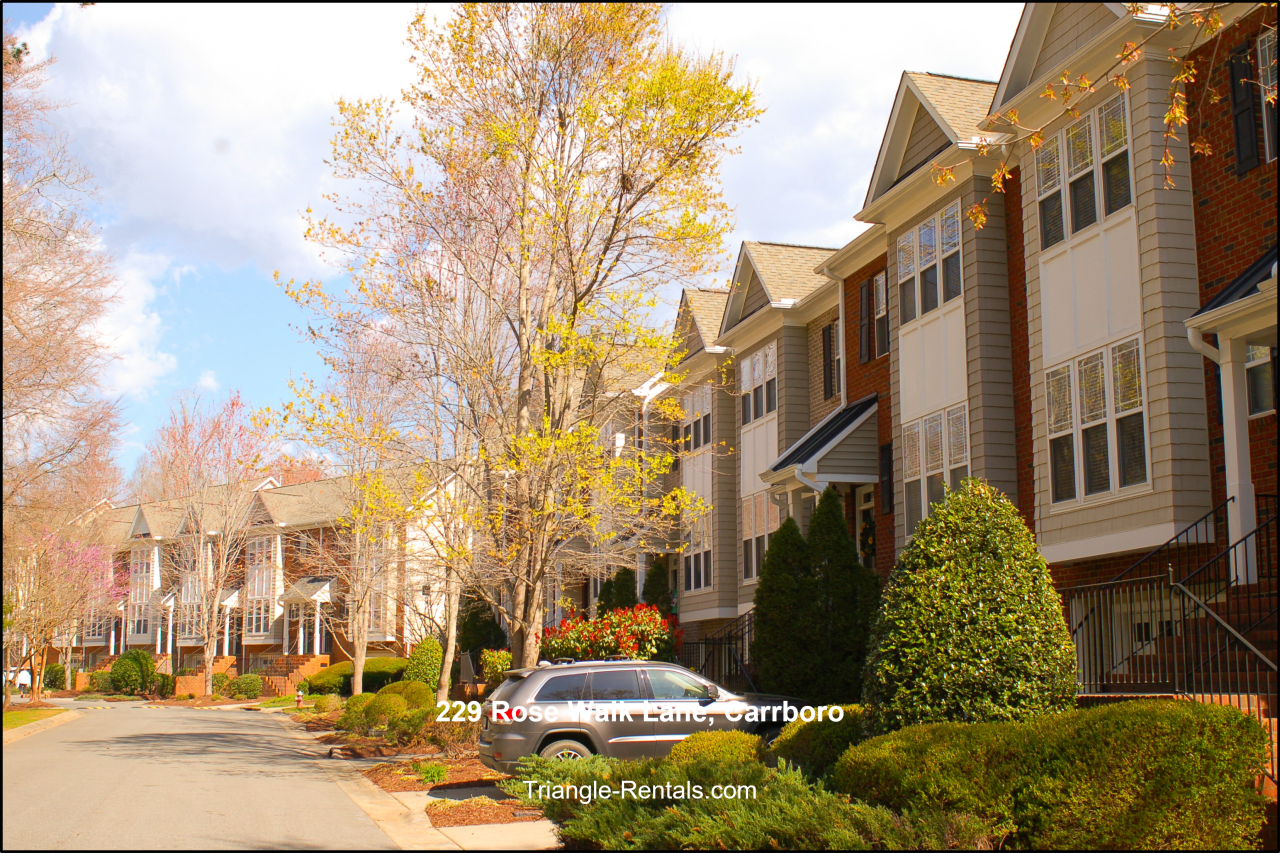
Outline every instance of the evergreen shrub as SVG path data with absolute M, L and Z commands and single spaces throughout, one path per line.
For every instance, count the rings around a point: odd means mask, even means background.
M 378 695 L 398 695 L 404 699 L 409 709 L 432 708 L 436 706 L 435 691 L 433 686 L 417 681 L 401 681 L 391 683 L 378 691 Z
M 434 691 L 439 685 L 443 654 L 440 644 L 434 637 L 427 637 L 417 644 L 410 655 L 404 675 L 405 681 L 422 683 L 427 685 Z
M 45 691 L 60 691 L 66 689 L 67 677 L 66 669 L 62 663 L 50 663 L 45 666 L 42 683 Z
M 635 607 L 639 602 L 636 594 L 637 580 L 635 572 L 632 568 L 624 568 L 617 571 L 612 580 L 613 584 L 612 597 L 612 609 L 630 609 Z
M 262 693 L 263 677 L 252 673 L 231 679 L 228 689 L 233 696 L 242 696 L 246 699 L 255 699 L 260 697 Z
M 213 693 L 225 696 L 229 695 L 232 678 L 227 672 L 215 672 L 212 677 L 212 685 Z
M 175 677 L 166 673 L 157 672 L 153 675 L 150 691 L 160 698 L 171 698 L 174 693 L 176 682 Z
M 1256 720 L 1232 707 L 1177 700 L 1124 702 L 1014 722 L 969 724 L 949 723 L 914 726 L 852 746 L 838 761 L 830 776 L 833 789 L 892 810 L 939 809 L 973 813 L 1010 833 L 1005 846 L 1022 849 L 1252 849 L 1264 820 L 1265 799 L 1254 787 L 1270 754 L 1267 733 Z
M 111 672 L 106 670 L 101 670 L 90 673 L 89 687 L 92 692 L 101 693 L 110 692 L 113 688 L 113 684 Z
M 967 479 L 941 503 L 933 506 L 891 573 L 873 630 L 863 685 L 869 733 L 882 733 L 913 724 L 947 721 L 971 722 L 1016 720 L 1039 714 L 1062 712 L 1074 706 L 1076 660 L 1059 597 L 1047 566 L 1021 516 L 1006 496 L 981 480 Z
M 822 778 L 849 747 L 863 741 L 863 708 L 858 705 L 841 706 L 844 715 L 840 721 L 834 722 L 826 718 L 808 722 L 798 719 L 786 725 L 770 746 L 772 752 L 790 764 L 797 765 L 812 778 Z
M 367 706 L 377 697 L 374 693 L 361 693 L 347 699 L 343 707 L 343 712 L 335 724 L 337 729 L 361 733 L 367 731 L 364 712 Z
M 316 697 L 313 707 L 316 713 L 325 714 L 331 713 L 340 709 L 341 705 L 341 701 L 336 695 L 321 695 Z
M 131 649 L 123 654 L 113 663 L 111 671 L 112 685 L 116 691 L 132 695 L 147 691 L 150 687 L 155 671 L 154 659 L 146 652 L 140 649 Z
M 473 592 L 467 598 L 458 626 L 458 648 L 466 652 L 479 648 L 497 649 L 506 647 L 508 643 L 506 635 L 494 616 L 492 608 Z
M 664 556 L 654 560 L 646 573 L 644 585 L 642 592 L 642 599 L 644 603 L 658 607 L 663 616 L 670 616 L 673 604 L 669 578 L 669 568 L 667 560 Z
M 363 692 L 376 692 L 388 684 L 400 679 L 409 665 L 405 658 L 367 658 L 363 673 Z M 345 661 L 325 668 L 309 678 L 310 687 L 315 694 L 337 694 L 350 695 L 353 688 L 352 684 L 354 669 L 353 662 Z
M 727 765 L 760 760 L 763 756 L 762 740 L 759 736 L 740 731 L 697 732 L 676 743 L 667 759 L 674 764 L 681 765 L 703 760 Z
M 807 699 L 820 678 L 820 661 L 815 653 L 819 643 L 821 619 L 818 606 L 816 585 L 810 567 L 809 548 L 795 520 L 787 517 L 771 536 L 754 598 L 754 634 L 750 649 L 750 659 L 756 664 L 760 688 L 766 692 Z
M 375 695 L 374 699 L 365 706 L 364 712 L 366 729 L 372 729 L 382 727 L 386 727 L 389 731 L 394 728 L 395 723 L 408 712 L 408 704 L 403 696 L 394 694 Z

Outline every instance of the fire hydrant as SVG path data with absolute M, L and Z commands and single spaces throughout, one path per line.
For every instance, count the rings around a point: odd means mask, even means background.
M 296 693 L 295 701 L 297 710 L 300 710 L 302 706 L 304 694 L 301 688 L 299 687 Z

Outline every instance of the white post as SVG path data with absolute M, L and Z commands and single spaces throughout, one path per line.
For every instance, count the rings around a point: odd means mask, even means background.
M 1255 497 L 1251 476 L 1246 379 L 1247 345 L 1243 339 L 1220 339 L 1220 361 L 1226 484 L 1227 496 L 1236 498 L 1228 507 L 1229 537 L 1232 545 L 1256 527 Z M 1238 583 L 1257 583 L 1254 543 L 1250 542 L 1236 557 L 1233 572 Z
M 224 634 L 223 655 L 224 657 L 229 656 L 229 642 L 230 620 L 230 607 L 224 607 Z
M 289 647 L 289 624 L 290 606 L 287 602 L 284 606 L 283 621 L 283 639 L 282 644 L 283 654 L 288 655 Z
M 161 610 L 153 621 L 156 640 L 156 645 L 155 652 L 158 657 L 162 651 L 163 631 L 164 618 L 163 609 L 163 605 L 161 605 Z
M 313 648 L 312 653 L 318 655 L 321 644 L 321 623 L 320 604 L 318 600 L 315 604 L 314 625 Z
M 171 659 L 175 651 L 174 626 L 174 613 L 175 607 L 170 607 L 169 612 L 169 652 Z M 176 668 L 171 666 L 171 670 L 176 670 Z
M 116 621 L 114 617 L 112 617 L 109 635 L 109 655 L 115 656 L 116 632 Z

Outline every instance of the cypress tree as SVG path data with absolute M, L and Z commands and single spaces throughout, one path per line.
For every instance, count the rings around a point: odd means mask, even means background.
M 658 607 L 663 616 L 670 616 L 672 605 L 672 597 L 669 584 L 669 569 L 665 555 L 655 559 L 647 572 L 642 593 L 643 601 L 647 604 Z
M 634 570 L 630 568 L 623 568 L 616 573 L 613 579 L 613 608 L 634 608 L 639 603 L 636 593 L 636 576 Z
M 604 580 L 601 584 L 596 604 L 596 616 L 598 617 L 615 609 L 615 581 L 613 576 Z
M 749 655 L 758 673 L 757 686 L 764 691 L 807 699 L 813 693 L 816 675 L 813 651 L 820 622 L 808 547 L 794 519 L 788 517 L 770 538 L 754 599 L 755 627 Z
M 862 566 L 858 560 L 855 543 L 848 531 L 841 496 L 829 486 L 822 494 L 810 522 L 808 542 L 819 613 L 819 639 L 813 650 L 813 665 L 818 677 L 813 693 L 813 700 L 824 703 L 845 704 L 857 701 L 862 694 L 862 671 L 867 652 L 867 638 L 878 600 L 878 583 L 874 573 Z

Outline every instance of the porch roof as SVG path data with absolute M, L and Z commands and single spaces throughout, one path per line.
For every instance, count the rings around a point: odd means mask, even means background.
M 331 601 L 330 594 L 331 578 L 308 576 L 291 583 L 282 596 L 280 602 L 289 604 L 296 603 L 327 603 Z
M 812 486 L 812 481 L 804 475 L 810 475 L 819 485 L 831 482 L 875 482 L 878 477 L 876 412 L 879 398 L 874 393 L 838 409 L 812 429 L 783 454 L 762 477 L 767 482 L 778 485 L 793 476 L 802 483 Z
M 1272 246 L 1257 259 L 1251 266 L 1191 316 L 1197 317 L 1259 292 L 1259 284 L 1276 277 L 1275 269 L 1277 262 L 1277 246 Z

